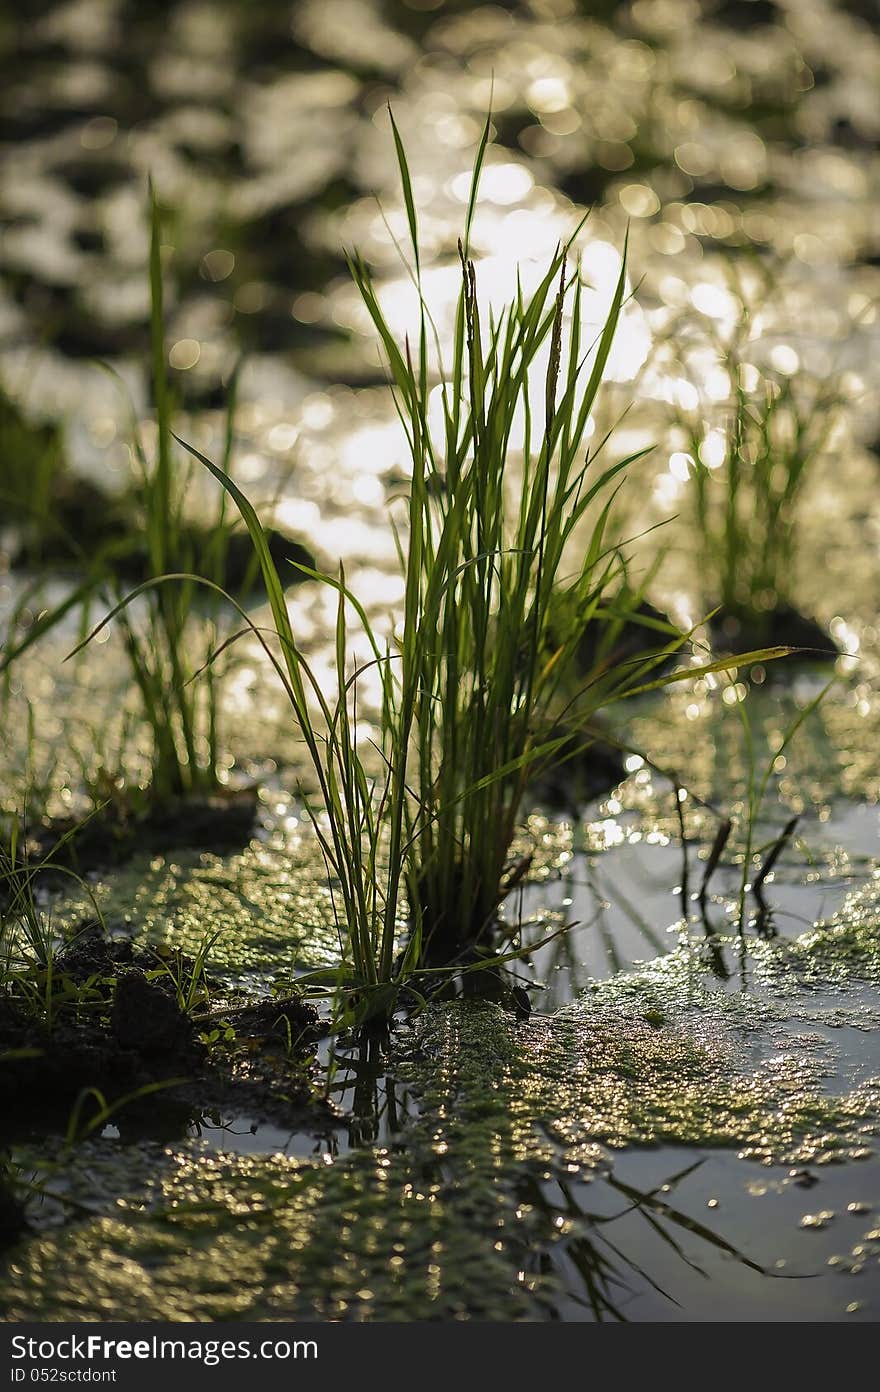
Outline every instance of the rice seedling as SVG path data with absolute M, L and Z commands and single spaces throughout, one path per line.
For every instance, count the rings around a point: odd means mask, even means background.
M 451 364 L 444 365 L 438 335 L 421 291 L 420 243 L 411 180 L 397 128 L 394 135 L 410 230 L 420 311 L 416 346 L 395 341 L 367 268 L 356 255 L 348 263 L 388 360 L 392 391 L 410 447 L 412 477 L 398 539 L 405 584 L 402 620 L 392 642 L 382 644 L 344 576 L 317 575 L 337 591 L 335 694 L 324 694 L 297 642 L 264 530 L 252 504 L 223 469 L 189 447 L 234 499 L 259 557 L 278 645 L 274 650 L 257 630 L 285 690 L 315 773 L 321 801 L 312 816 L 327 866 L 340 936 L 342 968 L 311 976 L 312 985 L 341 986 L 349 1020 L 389 1013 L 401 983 L 464 962 L 466 972 L 481 965 L 472 953 L 487 949 L 500 904 L 528 870 L 527 860 L 512 860 L 510 850 L 527 785 L 537 769 L 558 754 L 573 728 L 589 746 L 592 715 L 611 702 L 694 673 L 694 669 L 657 677 L 656 669 L 684 640 L 678 634 L 648 655 L 617 663 L 600 654 L 574 697 L 560 695 L 570 662 L 588 626 L 608 620 L 607 596 L 622 574 L 618 548 L 606 539 L 615 494 L 636 455 L 606 464 L 583 444 L 627 290 L 624 257 L 606 321 L 594 343 L 581 342 L 582 281 L 579 267 L 569 268 L 570 247 L 560 248 L 531 295 L 518 285 L 514 299 L 485 323 L 468 242 L 490 125 L 487 121 L 475 162 L 464 238 Z M 360 727 L 359 682 L 367 669 L 379 673 L 382 706 L 379 773 L 370 764 Z M 366 637 L 372 657 L 360 667 L 349 660 L 349 627 L 353 618 Z M 435 372 L 441 409 L 440 426 L 430 421 Z M 511 444 L 516 418 L 526 420 L 522 449 Z M 543 401 L 543 421 L 537 425 L 533 401 Z M 560 611 L 576 618 L 558 630 Z M 546 368 L 539 365 L 543 345 L 549 346 Z
M 19 854 L 19 829 L 13 820 L 7 845 L 0 845 L 0 987 L 7 1000 L 29 1021 L 37 1022 L 46 1033 L 51 1033 L 60 1018 L 78 1017 L 101 1006 L 103 995 L 96 977 L 74 980 L 57 961 L 64 937 L 52 920 L 51 911 L 39 903 L 36 892 L 37 879 L 48 869 L 73 879 L 91 901 L 97 920 L 101 922 L 100 911 L 88 886 L 73 873 L 53 865 L 50 858 L 35 864 L 24 862 Z
M 220 930 L 206 930 L 199 944 L 194 959 L 190 960 L 175 950 L 154 950 L 155 971 L 148 974 L 149 979 L 165 979 L 171 984 L 178 1007 L 183 1014 L 191 1015 L 197 1010 L 204 1011 L 210 1002 L 210 991 L 207 976 L 207 963 L 210 952 L 220 935 Z
M 145 580 L 127 595 L 122 584 L 127 554 L 142 550 L 142 538 L 131 534 L 99 557 L 102 580 L 101 593 L 118 622 L 142 717 L 151 738 L 150 773 L 146 788 L 127 792 L 131 812 L 150 807 L 156 812 L 179 799 L 205 798 L 217 792 L 221 737 L 219 672 L 209 663 L 205 682 L 194 683 L 194 673 L 205 668 L 208 655 L 217 649 L 224 624 L 225 597 L 223 591 L 231 535 L 226 496 L 223 492 L 203 527 L 193 527 L 185 501 L 192 482 L 190 467 L 176 454 L 172 442 L 175 404 L 167 372 L 168 357 L 164 326 L 164 286 L 161 257 L 162 210 L 151 184 L 149 198 L 150 244 L 149 266 L 152 393 L 155 411 L 155 452 L 151 460 L 132 412 L 132 453 L 139 474 L 134 492 L 144 517 L 146 538 Z M 222 468 L 228 469 L 234 438 L 238 369 L 229 383 Z M 207 604 L 193 605 L 198 581 L 208 581 L 211 592 Z M 254 560 L 241 577 L 242 590 L 246 592 L 259 568 Z M 88 642 L 87 636 L 69 656 L 79 652 Z M 136 610 L 127 606 L 136 598 Z
M 142 623 L 121 610 L 120 623 L 126 653 L 152 740 L 151 798 L 160 803 L 173 798 L 209 793 L 216 787 L 218 726 L 216 682 L 212 679 L 200 687 L 190 682 L 194 669 L 191 656 L 196 639 L 192 610 L 193 584 L 184 578 L 178 585 L 154 585 L 144 591 Z M 198 569 L 197 558 L 188 553 L 184 528 L 185 471 L 175 470 L 171 440 L 173 405 L 168 382 L 164 318 L 164 293 L 161 260 L 161 211 L 152 187 L 150 191 L 150 265 L 152 379 L 156 421 L 156 456 L 151 466 L 136 428 L 133 432 L 146 520 L 150 579 L 155 579 L 171 571 L 188 572 Z M 217 546 L 222 546 L 223 519 L 218 517 Z M 232 406 L 228 418 L 228 432 L 231 436 Z
M 769 642 L 787 642 L 837 655 L 833 644 L 817 625 L 797 613 L 795 582 L 798 547 L 798 512 L 805 484 L 815 461 L 827 447 L 840 415 L 843 399 L 840 384 L 833 378 L 820 382 L 801 372 L 790 375 L 768 368 L 759 368 L 754 364 L 753 314 L 744 296 L 742 316 L 730 341 L 712 334 L 716 375 L 726 378 L 727 396 L 680 414 L 679 422 L 692 475 L 690 486 L 695 539 L 700 555 L 707 607 L 721 606 L 714 627 L 739 650 Z
M 212 666 L 205 683 L 194 684 L 191 677 L 217 645 L 223 605 L 219 592 L 197 614 L 194 609 L 195 573 L 219 583 L 225 578 L 230 531 L 225 494 L 220 495 L 214 515 L 200 532 L 193 529 L 185 504 L 190 480 L 188 468 L 173 453 L 174 402 L 168 379 L 161 252 L 162 212 L 151 186 L 149 203 L 150 233 L 151 378 L 155 413 L 155 457 L 150 459 L 132 410 L 131 430 L 132 456 L 138 472 L 134 493 L 144 518 L 145 539 L 133 525 L 83 559 L 87 574 L 58 605 L 42 610 L 36 620 L 23 628 L 14 614 L 0 656 L 0 675 L 7 683 L 14 663 L 51 628 L 98 593 L 108 605 L 119 605 L 127 560 L 145 550 L 146 582 L 138 588 L 138 612 L 117 609 L 124 650 L 151 743 L 150 772 L 145 790 L 127 790 L 133 811 L 183 798 L 204 797 L 216 791 L 220 747 L 218 673 Z M 237 372 L 229 388 L 223 463 L 227 467 L 233 444 Z M 163 582 L 172 571 L 180 582 L 173 585 Z

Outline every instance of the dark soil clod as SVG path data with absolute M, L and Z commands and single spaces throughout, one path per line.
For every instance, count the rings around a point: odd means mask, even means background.
M 79 822 L 73 818 L 49 819 L 29 830 L 26 851 L 31 862 L 50 858 L 52 863 L 82 873 L 118 866 L 136 854 L 155 855 L 182 849 L 196 849 L 223 853 L 243 848 L 254 833 L 258 804 L 256 791 L 248 788 L 199 798 L 182 798 L 141 810 L 132 809 L 122 798 L 110 802 L 89 819 Z
M 36 526 L 23 519 L 18 545 L 14 545 L 9 563 L 16 568 L 37 566 L 64 571 L 95 570 L 99 576 L 111 575 L 128 584 L 136 585 L 151 577 L 150 559 L 135 503 L 124 497 L 110 497 L 89 481 L 64 474 L 53 480 L 49 506 L 51 524 Z M 260 593 L 263 580 L 248 535 L 234 530 L 225 537 L 218 566 L 206 575 L 234 595 Z M 301 567 L 316 568 L 315 556 L 303 543 L 279 530 L 268 530 L 269 550 L 285 586 L 300 583 L 307 578 Z M 191 523 L 180 530 L 175 551 L 168 559 L 168 571 L 199 571 L 199 559 L 217 550 L 215 534 Z
M 660 653 L 673 642 L 678 631 L 671 618 L 645 599 L 632 609 L 632 617 L 627 618 L 614 629 L 610 622 L 588 624 L 576 650 L 575 665 L 578 671 L 586 675 L 593 673 L 598 666 L 616 667 L 629 661 L 644 660 L 654 653 Z M 650 672 L 650 679 L 658 678 L 671 669 L 675 661 L 675 652 L 656 661 Z
M 104 936 L 96 925 L 87 925 L 56 956 L 53 973 L 59 996 L 51 1025 L 11 997 L 0 998 L 0 1102 L 15 1103 L 17 1117 L 34 1106 L 62 1121 L 82 1090 L 98 1088 L 109 1100 L 132 1095 L 126 1110 L 138 1107 L 138 1090 L 163 1081 L 161 1108 L 175 1110 L 229 1105 L 264 1114 L 303 1112 L 313 1106 L 308 1059 L 311 1045 L 322 1033 L 316 1009 L 298 996 L 192 1010 L 183 1010 L 175 982 L 192 978 L 196 964 L 177 951 L 163 954 Z M 205 1043 L 217 1025 L 230 1031 L 229 1047 L 211 1053 Z M 86 991 L 88 1008 L 77 1006 L 77 987 Z M 205 987 L 214 991 L 215 984 L 204 978 Z
M 784 604 L 763 613 L 720 609 L 710 621 L 710 631 L 714 645 L 719 652 L 737 654 L 773 646 L 786 646 L 799 650 L 768 663 L 766 669 L 768 679 L 789 674 L 795 669 L 807 665 L 834 662 L 840 655 L 840 649 L 831 636 L 817 621 L 801 613 L 790 605 Z
M 560 725 L 547 732 L 548 741 L 565 735 L 565 741 L 551 765 L 542 769 L 530 785 L 532 798 L 552 810 L 575 814 L 587 804 L 609 792 L 627 777 L 623 752 L 601 739 L 592 739 L 576 729 L 569 733 Z
M 157 982 L 151 982 L 139 971 L 130 971 L 117 978 L 110 1018 L 110 1031 L 116 1042 L 122 1047 L 136 1050 L 145 1055 L 176 1053 L 184 1057 L 191 1051 L 193 1042 L 193 1026 L 172 995 Z
M 297 996 L 291 996 L 256 1002 L 223 1012 L 223 1019 L 232 1025 L 238 1039 L 271 1041 L 285 1045 L 289 1042 L 293 1046 L 314 1040 L 320 1036 L 321 1030 L 318 1013 L 313 1005 Z

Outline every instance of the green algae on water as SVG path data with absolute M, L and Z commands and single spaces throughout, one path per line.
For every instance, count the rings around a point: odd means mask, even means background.
M 161 1163 L 132 1168 L 125 1150 L 115 1190 L 109 1167 L 94 1217 L 25 1242 L 13 1253 L 1 1293 L 10 1317 L 173 1319 L 509 1319 L 546 1317 L 562 1298 L 557 1254 L 575 1244 L 582 1264 L 594 1253 L 591 1223 L 570 1204 L 547 1201 L 547 1191 L 606 1177 L 621 1147 L 671 1145 L 732 1150 L 745 1162 L 816 1165 L 866 1156 L 880 1121 L 880 1081 L 871 1079 L 836 1096 L 829 1088 L 829 1045 L 812 1034 L 790 1034 L 790 996 L 731 994 L 707 981 L 699 952 L 684 944 L 665 959 L 591 990 L 560 1012 L 523 1023 L 488 1003 L 454 1003 L 430 1008 L 396 1038 L 387 1069 L 412 1097 L 411 1111 L 389 1143 L 331 1160 L 217 1155 L 192 1145 L 163 1152 Z M 798 1022 L 808 1015 L 809 989 L 801 984 Z M 67 1165 L 90 1173 L 88 1153 Z M 803 951 L 821 951 L 821 935 Z
M 279 796 L 277 803 L 284 824 L 264 840 L 256 840 L 240 854 L 222 857 L 208 852 L 184 851 L 151 859 L 136 857 L 127 866 L 101 879 L 94 887 L 95 899 L 110 929 L 155 946 L 171 946 L 195 956 L 207 933 L 217 933 L 208 964 L 213 973 L 234 978 L 323 965 L 334 961 L 339 951 L 331 895 L 317 840 L 307 829 L 305 835 L 290 803 Z M 90 913 L 91 905 L 84 896 L 72 896 L 62 903 L 56 917 L 70 929 Z

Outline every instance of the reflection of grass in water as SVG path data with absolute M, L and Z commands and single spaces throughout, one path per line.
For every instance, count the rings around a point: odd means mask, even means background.
M 633 708 L 628 729 L 633 744 L 644 746 L 652 742 L 663 751 L 662 766 L 690 795 L 682 806 L 689 833 L 711 841 L 718 816 L 727 815 L 735 821 L 730 846 L 738 849 L 748 822 L 748 806 L 769 764 L 774 764 L 755 820 L 770 834 L 795 813 L 807 818 L 817 816 L 823 824 L 831 816 L 834 800 L 844 794 L 873 801 L 871 780 L 860 776 L 867 760 L 860 744 L 871 735 L 859 715 L 853 687 L 842 679 L 815 703 L 820 688 L 810 678 L 787 689 L 776 683 L 772 688 L 705 682 L 698 680 L 688 692 L 672 693 L 660 704 Z M 668 783 L 646 770 L 626 781 L 616 795 L 623 806 L 673 838 L 679 832 L 678 822 Z M 752 747 L 751 754 L 741 724 L 743 711 L 748 713 Z
M 616 1178 L 613 1172 L 604 1176 L 603 1185 L 621 1199 L 622 1206 L 609 1215 L 589 1211 L 578 1199 L 589 1200 L 589 1187 L 580 1196 L 571 1182 L 561 1178 L 554 1184 L 563 1202 L 549 1200 L 546 1185 L 534 1178 L 521 1186 L 522 1201 L 532 1204 L 562 1235 L 558 1251 L 550 1254 L 555 1269 L 562 1264 L 573 1266 L 578 1279 L 573 1289 L 561 1271 L 560 1280 L 566 1297 L 590 1312 L 596 1321 L 625 1321 L 626 1298 L 638 1287 L 646 1287 L 673 1304 L 679 1304 L 663 1284 L 683 1265 L 705 1278 L 708 1274 L 698 1261 L 686 1254 L 681 1243 L 688 1238 L 697 1240 L 710 1254 L 714 1250 L 765 1278 L 771 1274 L 706 1224 L 698 1222 L 669 1203 L 668 1195 L 701 1164 L 699 1160 L 647 1192 Z M 666 1249 L 662 1272 L 653 1273 L 630 1238 L 618 1239 L 614 1226 L 633 1212 L 645 1223 L 645 1236 L 657 1237 Z M 531 1253 L 531 1269 L 542 1259 Z
M 680 1263 L 700 1272 L 699 1261 L 684 1255 L 682 1239 L 719 1252 L 760 1274 L 767 1274 L 719 1233 L 676 1209 L 665 1194 L 639 1190 L 608 1175 L 602 1182 L 619 1198 L 618 1212 L 601 1216 L 586 1209 L 590 1191 L 561 1176 L 555 1185 L 542 1168 L 528 1165 L 508 1188 L 502 1174 L 455 1173 L 435 1155 L 415 1167 L 394 1154 L 361 1152 L 343 1161 L 311 1167 L 276 1156 L 270 1161 L 165 1160 L 165 1179 L 148 1186 L 144 1208 L 138 1191 L 125 1193 L 121 1175 L 109 1175 L 123 1191 L 113 1215 L 31 1242 L 8 1306 L 14 1312 L 30 1300 L 41 1317 L 84 1317 L 105 1308 L 121 1318 L 142 1304 L 140 1317 L 213 1320 L 227 1318 L 403 1319 L 511 1319 L 552 1317 L 561 1303 L 575 1302 L 597 1319 L 625 1319 L 620 1305 L 633 1288 L 649 1286 L 659 1294 Z M 653 1275 L 632 1235 L 618 1239 L 614 1224 L 634 1211 L 642 1216 L 648 1232 L 666 1244 L 661 1269 Z M 87 1285 L 81 1275 L 99 1247 L 104 1256 Z M 233 1290 L 222 1276 L 232 1262 L 238 1276 Z M 52 1193 L 51 1178 L 41 1186 Z
M 567 999 L 588 984 L 591 975 L 583 955 L 592 948 L 598 949 L 611 974 L 625 969 L 633 959 L 651 958 L 669 951 L 669 943 L 657 926 L 649 921 L 631 896 L 621 887 L 619 874 L 610 887 L 604 879 L 606 867 L 612 875 L 615 867 L 603 865 L 603 857 L 580 852 L 570 871 L 560 878 L 557 889 L 567 904 L 572 902 L 575 890 L 587 892 L 589 896 L 581 917 L 571 923 L 571 910 L 565 920 L 577 932 L 564 931 L 541 948 L 540 982 L 548 994 L 536 997 L 536 1003 L 559 1004 L 553 980 L 562 972 L 562 993 Z M 553 910 L 536 914 L 521 933 L 525 945 L 543 940 L 550 926 L 563 921 L 563 914 Z M 625 959 L 618 938 L 618 932 L 610 916 L 611 909 L 634 930 L 640 949 Z M 671 887 L 664 882 L 663 889 Z M 521 911 L 519 921 L 525 918 Z

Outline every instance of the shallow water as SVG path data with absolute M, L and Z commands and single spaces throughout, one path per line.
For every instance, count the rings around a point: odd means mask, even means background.
M 786 942 L 731 935 L 720 942 L 732 974 L 721 980 L 698 939 L 685 936 L 666 957 L 590 985 L 566 1007 L 519 1024 L 498 1006 L 464 1003 L 432 1007 L 382 1049 L 377 1043 L 341 1056 L 334 1097 L 344 1114 L 321 1134 L 294 1133 L 232 1111 L 173 1121 L 163 1134 L 161 1098 L 152 1111 L 153 1141 L 125 1117 L 70 1153 L 19 1139 L 17 1159 L 55 1199 L 32 1203 L 33 1220 L 46 1231 L 13 1252 L 3 1295 L 11 1313 L 95 1318 L 108 1311 L 156 1318 L 423 1317 L 704 1318 L 757 1319 L 876 1318 L 878 1255 L 875 1139 L 880 1123 L 877 879 L 874 875 L 823 928 Z M 221 1272 L 232 1263 L 239 1274 L 233 1288 Z
M 322 1143 L 228 1116 L 223 1130 L 199 1126 L 199 1138 L 161 1143 L 106 1138 L 36 1164 L 46 1191 L 61 1196 L 32 1210 L 45 1231 L 13 1254 L 5 1294 L 11 1316 L 200 1318 L 247 1317 L 397 1318 L 516 1317 L 696 1319 L 876 1318 L 878 1275 L 876 1127 L 878 1079 L 862 1084 L 847 1066 L 846 1028 L 822 1031 L 825 1002 L 806 989 L 798 992 L 799 1011 L 766 989 L 758 1001 L 703 994 L 649 969 L 638 982 L 620 976 L 604 998 L 518 1028 L 492 1007 L 446 1007 L 420 1020 L 417 1040 L 402 1038 L 383 1067 L 360 1066 L 360 1097 L 361 1127 L 352 1119 Z M 841 983 L 834 1011 L 876 1031 L 877 991 Z M 223 1270 L 234 1263 L 234 1286 Z M 653 1000 L 650 1021 L 639 1014 Z
M 110 358 L 146 409 L 144 176 L 149 169 L 176 216 L 168 259 L 172 377 L 188 411 L 185 434 L 210 453 L 220 447 L 219 393 L 240 345 L 247 346 L 234 475 L 331 567 L 339 561 L 380 629 L 402 597 L 388 512 L 406 479 L 407 461 L 370 332 L 345 274 L 338 247 L 358 245 L 374 266 L 395 329 L 411 324 L 412 294 L 393 245 L 406 230 L 384 106 L 390 97 L 409 152 L 427 256 L 426 289 L 443 329 L 457 285 L 454 257 L 474 145 L 491 93 L 497 128 L 473 239 L 483 291 L 502 295 L 519 257 L 531 275 L 595 201 L 581 241 L 594 321 L 606 305 L 628 219 L 634 298 L 625 316 L 604 416 L 636 401 L 617 437 L 619 453 L 658 442 L 622 499 L 622 536 L 674 514 L 655 597 L 683 621 L 707 612 L 670 405 L 688 406 L 693 388 L 671 350 L 682 314 L 696 327 L 689 365 L 713 409 L 709 333 L 726 330 L 738 307 L 727 278 L 733 264 L 761 297 L 760 355 L 782 373 L 845 371 L 851 411 L 807 487 L 795 586 L 805 609 L 830 626 L 841 645 L 840 682 L 780 757 L 758 825 L 758 846 L 771 844 L 793 812 L 802 818 L 767 887 L 768 915 L 741 888 L 747 764 L 737 689 L 701 679 L 640 704 L 617 727 L 674 779 L 633 761 L 627 781 L 600 803 L 562 813 L 538 809 L 521 831 L 532 879 L 505 911 L 535 941 L 567 921 L 576 925 L 517 969 L 534 990 L 528 1024 L 490 1006 L 435 1006 L 382 1051 L 341 1061 L 333 1096 L 340 1119 L 318 1136 L 234 1112 L 156 1117 L 152 1134 L 124 1117 L 68 1155 L 52 1140 L 15 1136 L 17 1162 L 62 1199 L 30 1203 L 36 1232 L 11 1253 L 0 1296 L 11 1317 L 265 1318 L 876 1319 L 880 1303 L 877 897 L 880 631 L 877 624 L 877 344 L 880 37 L 859 6 L 822 0 L 746 5 L 667 0 L 583 9 L 567 0 L 456 8 L 346 0 L 287 6 L 173 3 L 161 20 L 123 0 L 47 4 L 0 49 L 0 168 L 8 220 L 0 247 L 0 382 L 36 416 L 61 415 L 74 468 L 119 490 L 132 473 L 122 400 L 90 358 Z M 112 929 L 193 950 L 211 922 L 219 980 L 249 990 L 334 958 L 335 931 L 320 859 L 295 793 L 302 755 L 258 650 L 242 644 L 224 696 L 229 782 L 261 781 L 261 828 L 241 855 L 142 857 L 92 887 Z M 61 667 L 79 632 L 74 618 L 16 667 L 4 714 L 15 745 L 0 774 L 4 801 L 20 799 L 26 771 L 60 811 L 83 808 L 82 785 L 101 768 L 136 783 L 147 769 L 142 733 L 121 715 L 127 678 L 116 634 Z M 747 703 L 760 769 L 818 685 L 807 675 Z M 332 663 L 331 597 L 306 585 L 289 596 L 296 631 L 319 669 Z M 738 822 L 701 912 L 695 897 L 720 814 Z M 28 577 L 0 574 L 0 623 L 11 613 Z M 89 906 L 78 896 L 53 905 L 59 925 L 76 923 Z M 775 259 L 764 285 L 748 252 Z M 685 859 L 674 782 L 684 787 Z M 26 700 L 35 710 L 35 742 L 26 740 Z

